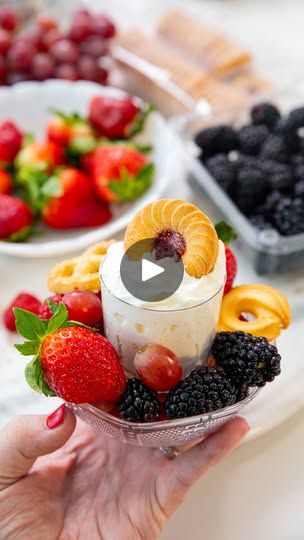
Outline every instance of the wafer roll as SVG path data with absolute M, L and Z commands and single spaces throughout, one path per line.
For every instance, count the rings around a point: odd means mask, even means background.
M 204 24 L 182 11 L 176 10 L 172 10 L 165 14 L 160 21 L 157 31 L 159 36 L 173 44 L 182 51 L 187 54 L 200 65 L 216 76 L 224 76 L 229 74 L 236 70 L 249 64 L 251 60 L 250 54 L 237 45 L 233 43 L 216 31 L 205 26 Z

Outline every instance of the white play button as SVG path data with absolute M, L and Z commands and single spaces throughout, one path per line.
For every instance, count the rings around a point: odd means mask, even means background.
M 164 268 L 156 264 L 155 264 L 144 258 L 142 261 L 142 281 L 144 282 L 153 278 L 163 273 L 165 270 Z

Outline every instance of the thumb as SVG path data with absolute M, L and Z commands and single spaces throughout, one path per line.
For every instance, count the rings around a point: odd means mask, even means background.
M 74 414 L 63 404 L 50 416 L 37 415 L 21 416 L 16 418 L 9 423 L 0 434 L 0 491 L 13 484 L 27 474 L 38 457 L 51 453 L 63 446 L 73 433 L 76 425 L 76 420 Z

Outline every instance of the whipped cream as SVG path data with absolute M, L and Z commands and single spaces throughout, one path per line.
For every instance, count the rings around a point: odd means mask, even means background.
M 117 298 L 131 305 L 152 310 L 165 311 L 169 310 L 182 309 L 197 305 L 206 301 L 213 297 L 223 285 L 226 274 L 226 262 L 225 249 L 223 243 L 219 240 L 219 252 L 216 264 L 214 270 L 209 274 L 198 279 L 184 272 L 184 276 L 181 284 L 176 292 L 166 299 L 158 302 L 145 302 L 133 296 L 125 287 L 122 281 L 120 273 L 120 268 L 122 259 L 125 253 L 123 242 L 118 242 L 110 246 L 101 268 L 101 274 L 102 282 L 109 292 Z
M 226 268 L 225 248 L 221 241 L 219 245 L 219 255 L 213 272 L 199 279 L 189 276 L 185 271 L 182 283 L 177 291 L 170 297 L 159 302 L 144 302 L 136 298 L 127 291 L 122 282 L 120 275 L 120 267 L 122 258 L 124 254 L 123 242 L 111 245 L 101 267 L 102 298 L 106 336 L 116 349 L 128 374 L 135 375 L 134 358 L 138 349 L 148 344 L 160 344 L 172 350 L 180 359 L 185 376 L 198 364 L 206 360 L 217 328 L 222 299 Z

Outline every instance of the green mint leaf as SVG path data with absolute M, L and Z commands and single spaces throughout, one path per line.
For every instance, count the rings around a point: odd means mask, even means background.
M 36 341 L 37 339 L 40 340 L 45 336 L 46 332 L 46 326 L 45 322 L 41 320 L 38 316 L 28 311 L 24 310 L 20 308 L 14 308 L 14 312 L 16 319 L 16 324 L 17 330 L 20 335 L 26 339 Z
M 49 320 L 47 328 L 47 333 L 50 334 L 55 331 L 62 327 L 63 327 L 68 320 L 68 312 L 65 305 L 62 303 L 56 306 L 57 310 L 54 312 L 54 316 Z
M 112 192 L 116 194 L 118 198 L 119 202 L 123 202 L 132 201 L 138 199 L 151 185 L 154 177 L 155 169 L 154 165 L 150 163 L 141 170 L 136 177 L 130 176 L 126 170 L 121 170 L 121 180 L 113 180 L 109 182 L 109 186 Z
M 223 220 L 215 225 L 215 228 L 219 238 L 221 240 L 226 244 L 230 244 L 229 243 L 237 238 L 237 235 L 233 228 Z
M 84 136 L 76 136 L 78 137 L 73 137 L 70 143 L 68 151 L 68 154 L 74 156 L 84 155 L 92 152 L 95 151 L 98 146 L 98 142 L 94 137 Z
M 22 344 L 16 344 L 15 347 L 23 356 L 33 356 L 37 354 L 39 350 L 40 346 L 40 341 L 36 340 L 32 340 L 34 341 L 28 341 Z
M 39 393 L 50 397 L 54 397 L 56 395 L 49 387 L 44 379 L 42 369 L 41 362 L 39 356 L 35 356 L 31 362 L 25 367 L 25 378 L 31 389 Z

